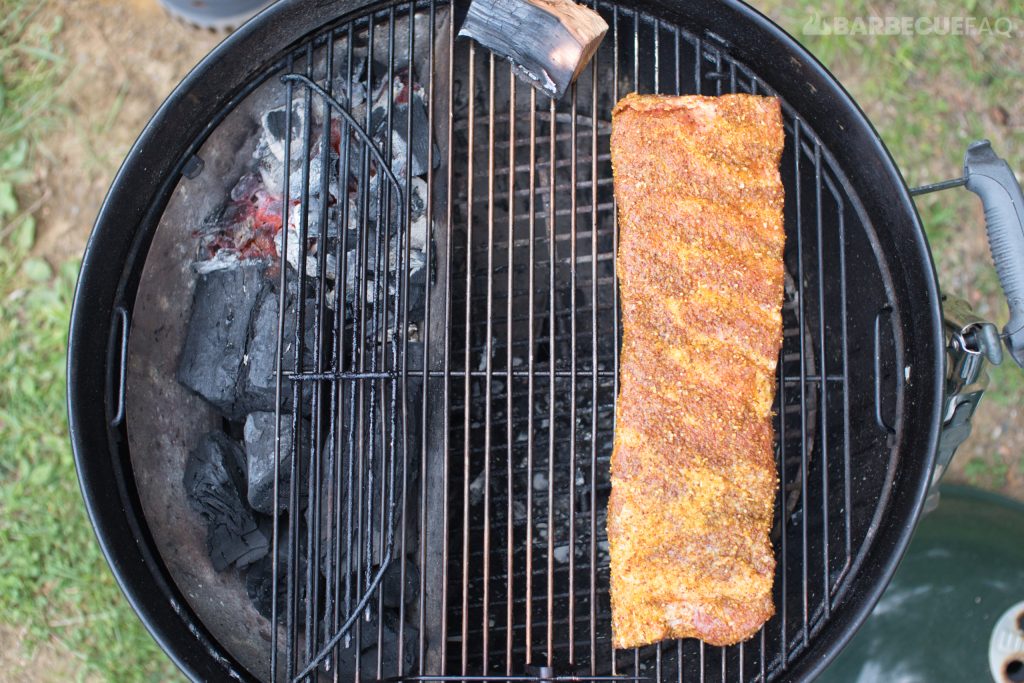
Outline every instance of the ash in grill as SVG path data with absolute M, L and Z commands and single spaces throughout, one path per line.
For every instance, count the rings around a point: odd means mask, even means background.
M 752 641 L 729 649 L 677 641 L 628 652 L 611 650 L 605 525 L 619 345 L 615 212 L 608 144 L 611 106 L 626 92 L 772 93 L 769 87 L 715 43 L 643 13 L 598 3 L 611 31 L 573 89 L 557 104 L 518 81 L 508 64 L 452 34 L 447 5 L 426 3 L 365 12 L 308 37 L 233 101 L 196 157 L 168 205 L 150 250 L 171 262 L 147 264 L 134 314 L 128 407 L 137 480 L 149 523 L 173 578 L 211 633 L 247 669 L 265 680 L 509 676 L 543 665 L 565 676 L 767 680 L 780 676 L 826 624 L 872 536 L 872 518 L 889 489 L 886 456 L 896 399 L 874 390 L 891 382 L 895 341 L 890 314 L 847 309 L 846 262 L 861 264 L 855 293 L 865 301 L 886 302 L 889 275 L 878 268 L 869 239 L 848 239 L 871 230 L 818 137 L 786 106 L 787 295 L 776 411 L 780 486 L 775 529 L 777 614 Z M 848 365 L 880 353 L 879 376 L 852 376 Z M 877 349 L 846 340 L 869 338 L 878 328 Z

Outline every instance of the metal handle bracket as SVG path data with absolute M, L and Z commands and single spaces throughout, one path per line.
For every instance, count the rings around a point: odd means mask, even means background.
M 998 331 L 995 325 L 977 316 L 965 301 L 955 297 L 943 296 L 943 310 L 947 341 L 946 383 L 942 417 L 943 423 L 931 486 L 925 505 L 925 512 L 934 509 L 938 502 L 938 485 L 958 447 L 967 439 L 971 432 L 970 421 L 988 385 L 989 379 L 985 367 L 986 361 L 995 365 L 1001 364 L 1003 354 Z

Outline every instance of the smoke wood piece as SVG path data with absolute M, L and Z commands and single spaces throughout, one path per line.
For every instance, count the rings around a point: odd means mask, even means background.
M 239 391 L 245 360 L 246 342 L 254 309 L 265 284 L 263 273 L 265 262 L 239 262 L 198 274 L 191 313 L 185 339 L 180 352 L 177 376 L 180 383 L 200 395 L 225 415 L 233 419 L 242 419 L 246 412 L 239 405 Z
M 520 77 L 554 99 L 560 99 L 591 58 L 608 30 L 608 25 L 597 12 L 568 0 L 472 0 L 459 35 L 472 38 L 496 54 L 507 59 Z
M 621 296 L 623 334 L 608 516 L 613 642 L 616 648 L 638 647 L 667 638 L 697 637 L 714 646 L 730 645 L 751 637 L 774 612 L 772 593 L 775 562 L 769 536 L 777 487 L 771 419 L 777 360 L 782 340 L 781 310 L 784 286 L 783 188 L 778 169 L 785 139 L 778 100 L 747 95 L 665 97 L 633 94 L 618 103 L 613 112 L 611 149 L 620 231 L 617 265 Z
M 243 428 L 247 466 L 247 497 L 249 504 L 254 510 L 269 515 L 273 514 L 273 496 L 276 416 L 274 412 L 252 412 L 247 417 Z M 291 414 L 281 414 L 280 436 L 281 440 L 278 495 L 279 508 L 283 510 L 289 507 L 292 460 L 294 446 L 292 420 Z M 300 479 L 298 494 L 301 507 L 307 498 L 307 485 L 304 473 L 308 473 L 305 458 L 300 458 Z M 310 447 L 308 421 L 300 420 L 303 452 L 307 452 Z
M 269 548 L 268 538 L 259 528 L 254 515 L 245 502 L 246 479 L 245 474 L 245 455 L 240 446 L 221 431 L 212 431 L 203 436 L 188 457 L 183 480 L 190 507 L 202 516 L 207 525 L 208 552 L 215 570 L 223 571 L 230 566 L 244 567 L 266 555 Z

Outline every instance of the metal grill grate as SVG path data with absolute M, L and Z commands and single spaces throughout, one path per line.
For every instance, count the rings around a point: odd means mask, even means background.
M 311 443 L 294 443 L 290 497 L 308 496 L 308 513 L 276 520 L 272 670 L 277 680 L 365 678 L 524 677 L 529 665 L 551 667 L 539 675 L 670 680 L 770 680 L 778 677 L 818 633 L 848 589 L 884 510 L 895 464 L 889 460 L 891 424 L 902 395 L 902 381 L 880 360 L 873 376 L 850 376 L 851 358 L 888 358 L 896 353 L 892 315 L 848 309 L 849 297 L 890 301 L 889 275 L 880 269 L 871 227 L 817 135 L 784 103 L 786 146 L 781 169 L 786 190 L 787 290 L 775 423 L 780 484 L 773 535 L 778 563 L 775 591 L 777 614 L 752 641 L 725 649 L 682 640 L 628 652 L 611 650 L 605 525 L 619 342 L 615 209 L 608 145 L 611 106 L 626 92 L 774 94 L 766 82 L 730 57 L 712 36 L 697 36 L 648 14 L 597 2 L 612 30 L 564 102 L 552 103 L 515 79 L 506 63 L 454 37 L 445 3 L 394 4 L 326 30 L 297 48 L 279 73 L 291 130 L 292 102 L 323 115 L 303 118 L 293 163 L 302 165 L 302 187 L 283 206 L 299 205 L 297 271 L 282 267 L 279 335 L 292 328 L 300 367 L 289 367 L 282 352 L 278 394 L 310 405 Z M 427 95 L 427 124 L 439 148 L 428 147 L 426 281 L 410 280 L 410 164 L 391 174 L 393 130 L 405 125 L 405 141 L 413 137 L 414 116 L 399 117 L 387 99 L 384 143 L 373 139 L 370 107 L 356 119 L 342 97 L 361 84 L 369 93 L 380 75 L 390 80 L 411 60 Z M 337 159 L 321 144 L 321 169 L 336 162 L 340 178 L 356 177 L 352 207 L 311 203 L 315 138 L 329 139 L 339 129 Z M 300 297 L 292 327 L 285 318 L 284 294 L 300 282 L 316 295 L 311 306 Z M 422 319 L 409 318 L 412 295 L 423 295 Z M 338 222 L 334 243 L 318 236 Z M 339 272 L 328 278 L 330 252 Z M 312 337 L 301 334 L 312 315 Z

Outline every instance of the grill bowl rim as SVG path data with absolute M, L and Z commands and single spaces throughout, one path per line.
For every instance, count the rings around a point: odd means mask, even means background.
M 67 370 L 69 431 L 84 501 L 97 538 L 117 581 L 149 631 L 181 670 L 196 680 L 230 672 L 246 681 L 251 677 L 208 635 L 172 583 L 146 530 L 130 470 L 124 428 L 108 427 L 112 415 L 110 377 L 117 360 L 112 332 L 115 305 L 131 308 L 151 236 L 187 159 L 217 124 L 216 116 L 299 40 L 334 23 L 395 3 L 369 3 L 347 0 L 311 4 L 302 0 L 285 0 L 273 5 L 220 44 L 189 73 L 150 120 L 120 168 L 103 203 L 84 254 L 70 321 Z M 802 118 L 825 100 L 844 141 L 834 148 L 829 131 L 812 124 L 830 150 L 872 164 L 851 178 L 854 183 L 874 185 L 876 195 L 857 193 L 863 200 L 890 205 L 888 212 L 868 211 L 871 218 L 886 217 L 883 229 L 901 231 L 900 259 L 917 262 L 915 271 L 902 294 L 914 319 L 906 330 L 917 342 L 906 345 L 914 354 L 915 385 L 909 387 L 897 451 L 901 468 L 886 521 L 867 554 L 853 591 L 844 598 L 842 619 L 834 617 L 786 673 L 796 679 L 812 678 L 821 672 L 862 623 L 884 591 L 906 549 L 927 491 L 939 436 L 944 352 L 937 278 L 923 227 L 903 178 L 882 141 L 860 108 L 832 75 L 792 37 L 754 9 L 737 0 L 683 4 L 656 0 L 645 3 L 620 3 L 623 7 L 656 14 L 716 43 L 722 37 L 729 54 L 763 75 L 773 60 L 783 72 L 794 70 L 804 78 L 776 78 L 791 84 L 789 88 L 771 85 L 794 106 L 809 97 L 811 105 L 797 108 Z

